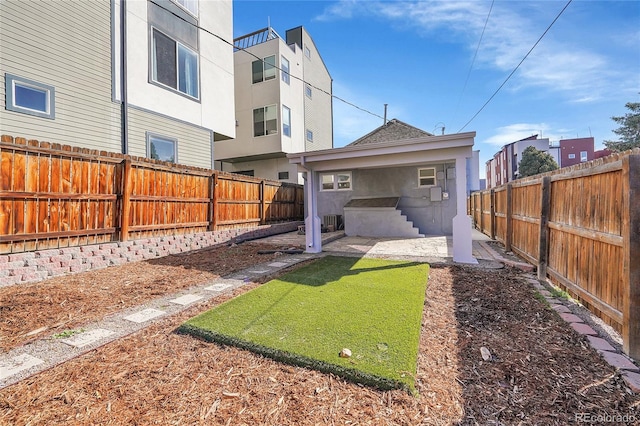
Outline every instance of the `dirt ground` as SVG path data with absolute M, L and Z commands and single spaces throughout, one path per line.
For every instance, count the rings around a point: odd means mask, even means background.
M 144 329 L 0 391 L 0 424 L 98 424 L 102 425 L 197 424 L 246 425 L 341 425 L 560 424 L 574 423 L 576 413 L 635 416 L 640 419 L 640 398 L 630 392 L 618 374 L 589 347 L 585 339 L 566 325 L 513 269 L 491 270 L 457 266 L 431 268 L 424 310 L 416 381 L 419 395 L 414 397 L 403 391 L 382 392 L 310 370 L 288 366 L 234 348 L 217 346 L 174 332 L 184 320 L 260 284 L 251 284 L 162 320 Z M 2 313 L 2 335 L 13 336 L 2 349 L 25 343 L 24 333 L 47 325 L 47 333 L 78 324 L 162 293 L 178 289 L 251 264 L 271 260 L 255 254 L 256 246 L 246 243 L 239 246 L 205 250 L 189 256 L 182 255 L 51 280 L 30 286 L 24 295 L 14 289 L 0 289 Z M 17 300 L 22 304 L 44 300 L 50 312 L 26 326 L 18 323 L 30 318 L 12 314 L 26 308 L 7 309 Z M 119 294 L 95 303 L 95 288 L 110 287 L 106 294 Z M 488 348 L 492 359 L 484 361 L 479 348 Z M 43 305 L 35 305 L 30 312 L 43 310 Z

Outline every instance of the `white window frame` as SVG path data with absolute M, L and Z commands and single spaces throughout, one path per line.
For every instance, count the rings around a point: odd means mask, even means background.
M 198 100 L 200 99 L 200 62 L 199 53 L 162 31 L 152 26 L 151 29 L 151 73 L 150 77 L 152 82 L 164 88 L 166 88 L 191 99 Z M 157 78 L 157 62 L 156 53 L 154 32 L 157 32 L 175 42 L 176 46 L 175 56 L 176 60 L 176 87 L 171 86 L 159 81 Z M 194 56 L 196 60 L 197 76 L 195 82 L 197 84 L 196 91 L 196 97 L 184 91 L 180 91 L 180 50 L 181 48 L 185 50 L 190 54 Z
M 312 89 L 310 85 L 306 84 L 305 87 L 305 95 L 310 99 L 312 99 Z
M 180 7 L 185 10 L 192 15 L 196 17 L 198 17 L 199 8 L 198 5 L 198 0 L 171 0 Z
M 311 54 L 310 50 L 306 44 L 305 44 L 303 49 L 304 51 L 304 55 L 309 59 L 311 58 Z
M 55 119 L 55 87 L 32 80 L 7 73 L 5 76 L 5 83 L 6 109 L 12 111 L 49 119 Z M 19 105 L 16 98 L 16 86 L 37 92 L 45 93 L 45 106 L 44 110 L 30 108 L 25 106 Z
M 581 162 L 585 162 L 588 161 L 588 152 L 586 151 L 580 151 L 580 160 Z
M 352 173 L 349 171 L 341 171 L 343 172 L 321 173 L 319 179 L 320 191 L 351 191 L 353 186 L 352 177 Z M 340 180 L 340 176 L 345 176 L 348 178 L 345 180 Z M 330 179 L 323 179 L 328 178 Z
M 290 85 L 290 61 L 286 58 L 283 56 L 281 56 L 281 77 L 282 81 L 288 85 Z
M 306 140 L 310 142 L 313 142 L 313 131 L 306 129 Z
M 282 132 L 283 136 L 291 137 L 291 109 L 284 105 L 282 105 Z
M 575 159 L 576 157 L 575 153 L 569 153 L 568 155 L 568 159 Z
M 272 105 L 267 105 L 263 107 L 255 108 L 254 107 L 252 115 L 253 131 L 253 137 L 259 137 L 273 135 L 278 133 L 278 127 L 277 120 L 278 122 L 277 107 L 277 103 Z M 263 110 L 263 134 L 256 135 L 255 128 L 256 124 L 255 117 L 255 112 L 261 109 Z M 272 107 L 275 111 L 275 130 L 269 131 L 267 128 L 267 124 L 268 120 L 266 119 L 267 109 Z
M 437 173 L 435 167 L 423 167 L 418 169 L 417 175 L 418 179 L 418 187 L 434 187 L 437 183 Z M 422 171 L 431 171 L 433 175 L 432 176 L 428 175 L 423 175 Z M 424 182 L 422 181 L 430 178 L 431 183 Z
M 163 143 L 169 143 L 173 145 L 173 161 L 157 158 L 158 160 L 167 162 L 176 163 L 178 162 L 178 139 L 170 137 L 151 132 L 146 132 L 147 158 L 153 159 L 151 152 L 151 147 L 152 143 L 160 142 Z
M 253 61 L 252 60 L 251 71 L 252 84 L 256 84 L 275 79 L 277 75 L 276 70 L 277 72 L 276 59 L 276 55 L 270 55 L 260 59 Z M 256 80 L 254 74 L 254 64 L 260 63 L 261 67 L 260 80 Z M 270 58 L 273 58 L 273 63 L 266 61 Z M 269 71 L 269 75 L 267 77 L 267 71 Z M 266 67 L 270 66 L 270 68 Z

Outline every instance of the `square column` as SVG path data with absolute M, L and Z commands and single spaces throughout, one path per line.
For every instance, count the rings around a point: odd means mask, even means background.
M 306 244 L 305 251 L 308 253 L 318 253 L 322 252 L 321 222 L 317 212 L 318 201 L 319 181 L 319 177 L 318 173 L 312 170 L 306 170 L 305 195 L 307 202 L 307 215 L 305 218 L 305 238 Z
M 455 162 L 456 178 L 456 202 L 457 212 L 452 222 L 453 226 L 453 258 L 454 262 L 474 264 L 479 262 L 472 256 L 472 222 L 470 217 L 466 212 L 466 192 L 467 186 L 466 161 L 466 157 L 457 157 Z

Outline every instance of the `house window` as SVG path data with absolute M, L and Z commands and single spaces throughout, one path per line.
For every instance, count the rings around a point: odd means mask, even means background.
M 290 84 L 290 64 L 288 60 L 283 56 L 281 58 L 281 70 L 282 68 L 281 77 L 283 82 L 287 84 Z
M 306 137 L 307 141 L 312 142 L 313 142 L 313 133 L 312 131 L 307 129 L 306 132 Z
M 310 59 L 311 54 L 310 49 L 306 46 L 308 45 L 304 45 L 304 54 L 306 57 Z
M 261 60 L 257 60 L 252 62 L 252 80 L 253 84 L 273 79 L 276 77 L 276 59 L 275 55 L 266 57 Z
M 146 136 L 147 142 L 147 157 L 155 160 L 159 160 L 173 163 L 177 162 L 177 139 L 170 138 L 147 132 Z
M 197 17 L 198 15 L 198 0 L 172 0 L 176 3 L 188 11 L 193 15 Z
M 241 171 L 237 171 L 233 173 L 241 175 L 249 176 L 253 177 L 254 175 L 254 170 L 243 170 Z
M 190 97 L 197 99 L 199 98 L 199 83 L 198 54 L 184 45 L 176 41 L 154 28 L 153 33 L 152 60 L 152 80 L 157 83 L 178 91 Z
M 278 175 L 278 179 L 281 180 L 288 180 L 289 178 L 289 172 L 287 171 L 283 172 L 279 172 Z
M 585 162 L 588 161 L 588 156 L 587 151 L 581 151 L 580 154 L 580 160 L 581 162 Z
M 5 74 L 6 109 L 43 118 L 55 119 L 55 90 L 53 86 L 48 85 L 24 78 L 9 74 Z
M 576 157 L 574 153 L 570 153 L 572 154 L 568 154 L 568 159 L 575 159 Z
M 254 136 L 263 136 L 277 133 L 277 109 L 276 105 L 272 105 L 259 108 L 253 110 Z
M 306 85 L 305 88 L 305 93 L 307 97 L 311 99 L 312 97 L 312 88 L 308 85 Z
M 283 105 L 282 113 L 283 131 L 283 135 L 290 137 L 291 135 L 291 112 L 289 108 Z
M 419 187 L 430 186 L 434 186 L 436 183 L 436 172 L 435 168 L 419 168 L 418 171 L 418 175 Z
M 323 173 L 320 178 L 321 186 L 321 191 L 344 190 L 351 190 L 351 172 L 339 172 L 335 173 Z

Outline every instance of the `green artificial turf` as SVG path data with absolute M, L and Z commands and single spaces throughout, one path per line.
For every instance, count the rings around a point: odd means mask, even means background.
M 394 388 L 414 389 L 421 320 L 429 267 L 427 264 L 375 259 L 362 259 L 328 256 L 246 293 L 194 318 L 181 326 L 179 331 L 196 335 L 211 341 L 241 347 L 284 362 L 334 373 L 344 378 L 385 389 Z M 339 352 L 346 347 L 353 353 L 350 358 L 339 358 Z

